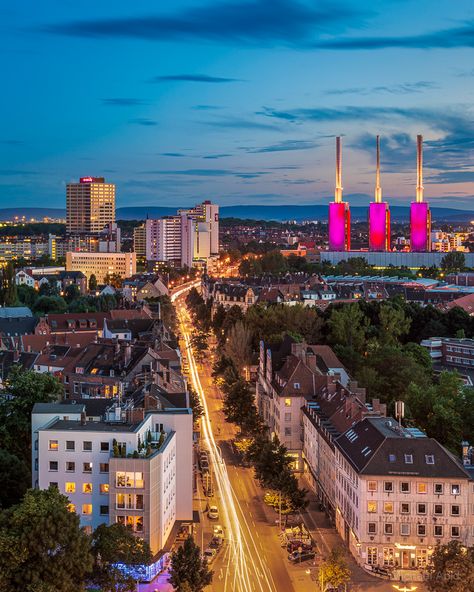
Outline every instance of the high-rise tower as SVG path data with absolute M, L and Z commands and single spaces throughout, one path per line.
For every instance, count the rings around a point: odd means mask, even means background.
M 422 135 L 417 135 L 417 174 L 416 201 L 411 203 L 410 213 L 411 247 L 411 252 L 425 252 L 431 250 L 430 238 L 431 234 L 431 214 L 429 208 L 429 204 L 423 201 L 423 166 L 422 153 L 423 139 Z
M 376 141 L 376 176 L 375 201 L 370 203 L 369 210 L 369 246 L 371 251 L 386 251 L 390 249 L 390 213 L 388 203 L 382 201 L 382 191 L 380 183 L 380 138 L 377 134 Z
M 336 138 L 336 175 L 335 196 L 334 201 L 329 204 L 329 251 L 346 251 L 350 250 L 350 215 L 349 204 L 341 199 L 343 191 L 342 184 L 342 158 L 341 139 L 338 135 Z
M 81 177 L 78 183 L 69 183 L 66 187 L 66 224 L 68 234 L 76 234 L 85 233 L 98 234 L 109 224 L 115 222 L 115 185 L 111 183 L 106 183 L 104 177 Z

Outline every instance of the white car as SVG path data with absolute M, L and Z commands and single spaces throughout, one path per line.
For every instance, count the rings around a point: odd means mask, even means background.
M 219 514 L 217 506 L 213 505 L 209 507 L 208 514 L 209 519 L 213 519 L 215 520 L 219 519 Z
M 204 552 L 203 554 L 203 558 L 209 565 L 215 558 L 217 553 L 216 549 L 207 548 Z
M 213 536 L 221 538 L 225 538 L 224 537 L 223 527 L 220 525 L 215 525 L 213 529 Z

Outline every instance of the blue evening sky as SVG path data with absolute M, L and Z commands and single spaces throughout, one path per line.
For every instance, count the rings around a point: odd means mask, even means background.
M 432 204 L 470 209 L 474 191 L 474 5 L 471 0 L 358 0 L 160 0 L 80 0 L 29 0 L 0 3 L 0 55 L 3 77 L 0 99 L 0 207 L 23 206 L 65 207 L 65 183 L 86 175 L 104 175 L 118 186 L 118 205 L 188 205 L 205 198 L 222 204 L 303 204 L 328 202 L 334 188 L 334 135 L 343 134 L 343 190 L 355 205 L 366 203 L 373 195 L 376 133 L 381 135 L 383 195 L 392 203 L 407 203 L 415 194 L 415 141 L 417 132 L 425 136 L 425 194 Z

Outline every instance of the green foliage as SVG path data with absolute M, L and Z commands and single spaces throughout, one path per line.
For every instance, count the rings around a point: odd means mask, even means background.
M 2 274 L 2 280 L 0 296 L 3 306 L 15 306 L 17 302 L 17 288 L 15 280 L 15 270 L 12 262 L 8 262 L 3 269 Z
M 344 557 L 344 551 L 339 549 L 333 549 L 330 554 L 327 560 L 322 563 L 319 569 L 318 575 L 320 584 L 320 588 L 322 592 L 326 592 L 326 590 L 337 588 L 346 585 L 350 579 L 350 571 Z
M 109 526 L 104 524 L 100 525 L 94 532 L 92 538 L 92 551 L 94 558 L 94 565 L 91 579 L 93 584 L 100 587 L 103 592 L 133 592 L 137 589 L 135 579 L 116 567 L 115 564 L 121 563 L 131 566 L 151 563 L 152 555 L 148 543 L 141 538 L 135 537 L 131 528 L 116 523 Z
M 430 563 L 426 569 L 424 575 L 424 580 L 429 592 L 465 592 L 474 590 L 474 547 L 465 548 L 459 541 L 453 540 L 444 545 L 437 545 L 434 550 Z
M 242 371 L 242 369 L 250 364 L 252 352 L 251 346 L 252 342 L 252 332 L 248 326 L 241 321 L 237 321 L 230 329 L 228 332 L 224 349 L 224 354 L 233 361 L 238 371 Z
M 20 504 L 2 512 L 0 516 L 0 541 L 9 541 L 9 554 L 0 553 L 0 589 L 16 592 L 30 591 L 53 592 L 65 592 L 86 590 L 84 584 L 92 568 L 92 557 L 90 549 L 90 539 L 79 525 L 79 517 L 68 509 L 69 499 L 53 487 L 46 490 L 28 490 Z M 10 561 L 12 555 L 15 561 Z
M 10 399 L 0 398 L 0 447 L 16 456 L 29 466 L 31 461 L 31 411 L 35 403 L 58 401 L 63 395 L 63 386 L 56 378 L 49 374 L 41 374 L 28 370 L 24 370 L 19 366 L 14 366 L 11 371 L 6 382 L 6 391 L 13 397 Z
M 177 592 L 184 592 L 188 591 L 195 592 L 200 592 L 212 582 L 213 572 L 209 570 L 207 565 L 201 556 L 201 550 L 195 543 L 191 536 L 184 541 L 183 546 L 174 551 L 171 556 L 171 564 L 169 581 Z
M 193 421 L 195 422 L 199 420 L 204 414 L 204 410 L 201 404 L 200 398 L 192 387 L 188 386 L 189 398 L 189 403 L 192 410 L 193 416 Z
M 230 382 L 226 381 L 223 386 L 224 398 L 223 410 L 228 421 L 239 426 L 242 432 L 251 434 L 256 432 L 260 426 L 260 420 L 256 409 L 254 396 L 247 382 L 240 377 Z
M 177 320 L 176 311 L 168 295 L 163 295 L 158 298 L 158 302 L 160 303 L 160 310 L 161 318 L 165 326 L 174 334 L 176 334 L 178 325 Z
M 271 250 L 258 257 L 256 256 L 249 256 L 242 259 L 239 268 L 240 275 L 245 276 L 257 276 L 266 273 L 274 275 L 278 275 L 286 273 L 289 269 L 287 259 L 283 256 L 279 250 Z
M 339 308 L 333 308 L 328 323 L 330 330 L 330 338 L 333 344 L 342 344 L 355 352 L 359 353 L 363 353 L 366 343 L 366 336 L 369 324 L 368 320 L 364 315 L 359 305 L 355 304 L 343 305 Z
M 110 285 L 117 289 L 121 288 L 123 283 L 123 279 L 119 273 L 113 273 L 111 274 L 107 274 L 104 279 L 104 282 L 106 285 Z
M 5 509 L 19 502 L 27 490 L 31 485 L 31 477 L 28 465 L 17 457 L 6 450 L 0 448 L 0 481 L 2 485 L 0 489 L 0 509 Z
M 74 284 L 70 284 L 72 285 L 67 286 L 65 290 L 64 291 L 64 297 L 65 301 L 69 304 L 76 300 L 80 297 L 81 294 L 78 286 Z
M 464 253 L 457 251 L 453 251 L 446 254 L 441 261 L 441 268 L 448 272 L 455 272 L 463 270 L 465 266 L 465 257 Z
M 95 274 L 91 274 L 89 277 L 88 285 L 88 289 L 91 291 L 95 291 L 97 288 L 98 283 Z
M 66 312 L 67 308 L 66 301 L 62 297 L 58 296 L 40 296 L 36 301 L 33 307 L 33 312 L 38 315 L 42 316 L 49 313 L 62 313 Z
M 32 308 L 38 297 L 38 293 L 33 287 L 23 284 L 18 286 L 17 287 L 17 297 L 20 304 L 28 307 Z

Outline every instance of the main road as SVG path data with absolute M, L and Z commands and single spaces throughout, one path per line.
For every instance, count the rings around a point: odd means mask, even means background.
M 213 565 L 214 575 L 212 590 L 219 592 L 262 592 L 295 591 L 285 565 L 285 552 L 280 546 L 275 525 L 270 523 L 262 507 L 261 493 L 254 481 L 251 470 L 235 464 L 234 457 L 230 444 L 235 435 L 235 428 L 226 422 L 222 410 L 222 395 L 212 382 L 210 358 L 198 366 L 191 343 L 192 325 L 184 303 L 184 296 L 187 289 L 173 295 L 189 367 L 190 382 L 200 398 L 204 411 L 201 423 L 201 443 L 209 452 L 213 474 L 213 483 L 220 513 L 220 520 L 225 530 L 225 544 Z

